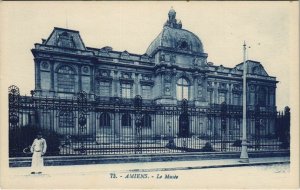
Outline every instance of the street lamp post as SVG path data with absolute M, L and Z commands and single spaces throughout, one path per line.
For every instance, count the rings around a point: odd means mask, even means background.
M 240 162 L 246 163 L 250 161 L 249 160 L 247 149 L 247 131 L 246 124 L 247 126 L 246 117 L 246 109 L 247 111 L 246 104 L 246 75 L 247 71 L 246 58 L 246 44 L 244 41 L 243 50 L 244 55 L 243 58 L 243 115 L 242 132 L 242 148 L 240 158 Z

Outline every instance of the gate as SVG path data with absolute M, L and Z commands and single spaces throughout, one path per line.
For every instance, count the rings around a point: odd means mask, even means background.
M 202 152 L 221 151 L 225 152 L 241 150 L 242 128 L 241 124 L 242 114 L 242 107 L 224 104 L 212 104 L 208 107 L 197 107 L 191 102 L 186 100 L 178 101 L 178 105 L 160 105 L 151 100 L 145 100 L 140 96 L 130 99 L 115 97 L 101 97 L 88 94 L 82 91 L 72 97 L 67 98 L 55 97 L 38 97 L 33 90 L 30 96 L 21 96 L 18 87 L 12 85 L 9 89 L 9 157 L 29 156 L 23 151 L 30 146 L 37 133 L 41 131 L 47 142 L 48 148 L 47 155 L 67 156 L 72 155 L 99 155 L 171 153 Z M 288 149 L 289 137 L 289 109 L 286 109 L 285 114 L 277 113 L 271 110 L 264 110 L 258 107 L 254 109 L 249 107 L 247 115 L 248 145 L 249 151 L 271 150 Z
M 182 137 L 187 137 L 191 136 L 189 134 L 189 122 L 188 107 L 188 103 L 186 99 L 185 98 L 182 102 L 182 112 L 179 117 L 179 135 L 177 136 Z

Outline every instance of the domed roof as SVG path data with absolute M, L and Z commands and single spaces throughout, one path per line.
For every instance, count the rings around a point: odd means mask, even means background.
M 177 22 L 178 21 L 174 18 L 176 17 L 176 13 L 172 8 L 169 12 L 168 17 L 169 15 L 169 20 L 165 23 L 162 31 L 154 40 L 150 45 L 147 50 L 146 53 L 151 56 L 156 50 L 157 49 L 161 47 L 167 48 L 171 48 L 172 50 L 183 51 L 193 53 L 204 53 L 203 48 L 202 42 L 201 41 L 196 35 L 191 32 L 187 30 L 182 29 L 182 26 L 181 21 Z

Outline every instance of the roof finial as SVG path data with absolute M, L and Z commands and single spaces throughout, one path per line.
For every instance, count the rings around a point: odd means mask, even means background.
M 181 22 L 177 23 L 176 16 L 176 12 L 173 8 L 173 6 L 171 6 L 171 10 L 170 8 L 168 15 L 169 19 L 167 21 L 164 25 L 164 26 L 168 26 L 168 27 L 180 29 L 182 28 L 182 24 Z
M 168 14 L 169 18 L 169 20 L 171 20 L 175 19 L 176 15 L 176 13 L 174 9 L 173 10 L 173 6 L 171 6 L 171 8 Z

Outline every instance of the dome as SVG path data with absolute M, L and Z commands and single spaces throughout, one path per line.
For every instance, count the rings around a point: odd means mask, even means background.
M 168 15 L 169 16 L 169 20 L 165 23 L 163 29 L 159 35 L 155 38 L 148 48 L 146 52 L 148 55 L 152 56 L 153 53 L 159 48 L 169 48 L 176 51 L 183 51 L 191 53 L 204 53 L 203 48 L 202 42 L 201 41 L 196 35 L 189 31 L 184 29 L 182 29 L 182 24 L 180 20 L 178 23 L 175 17 L 176 13 L 173 9 L 171 9 Z

